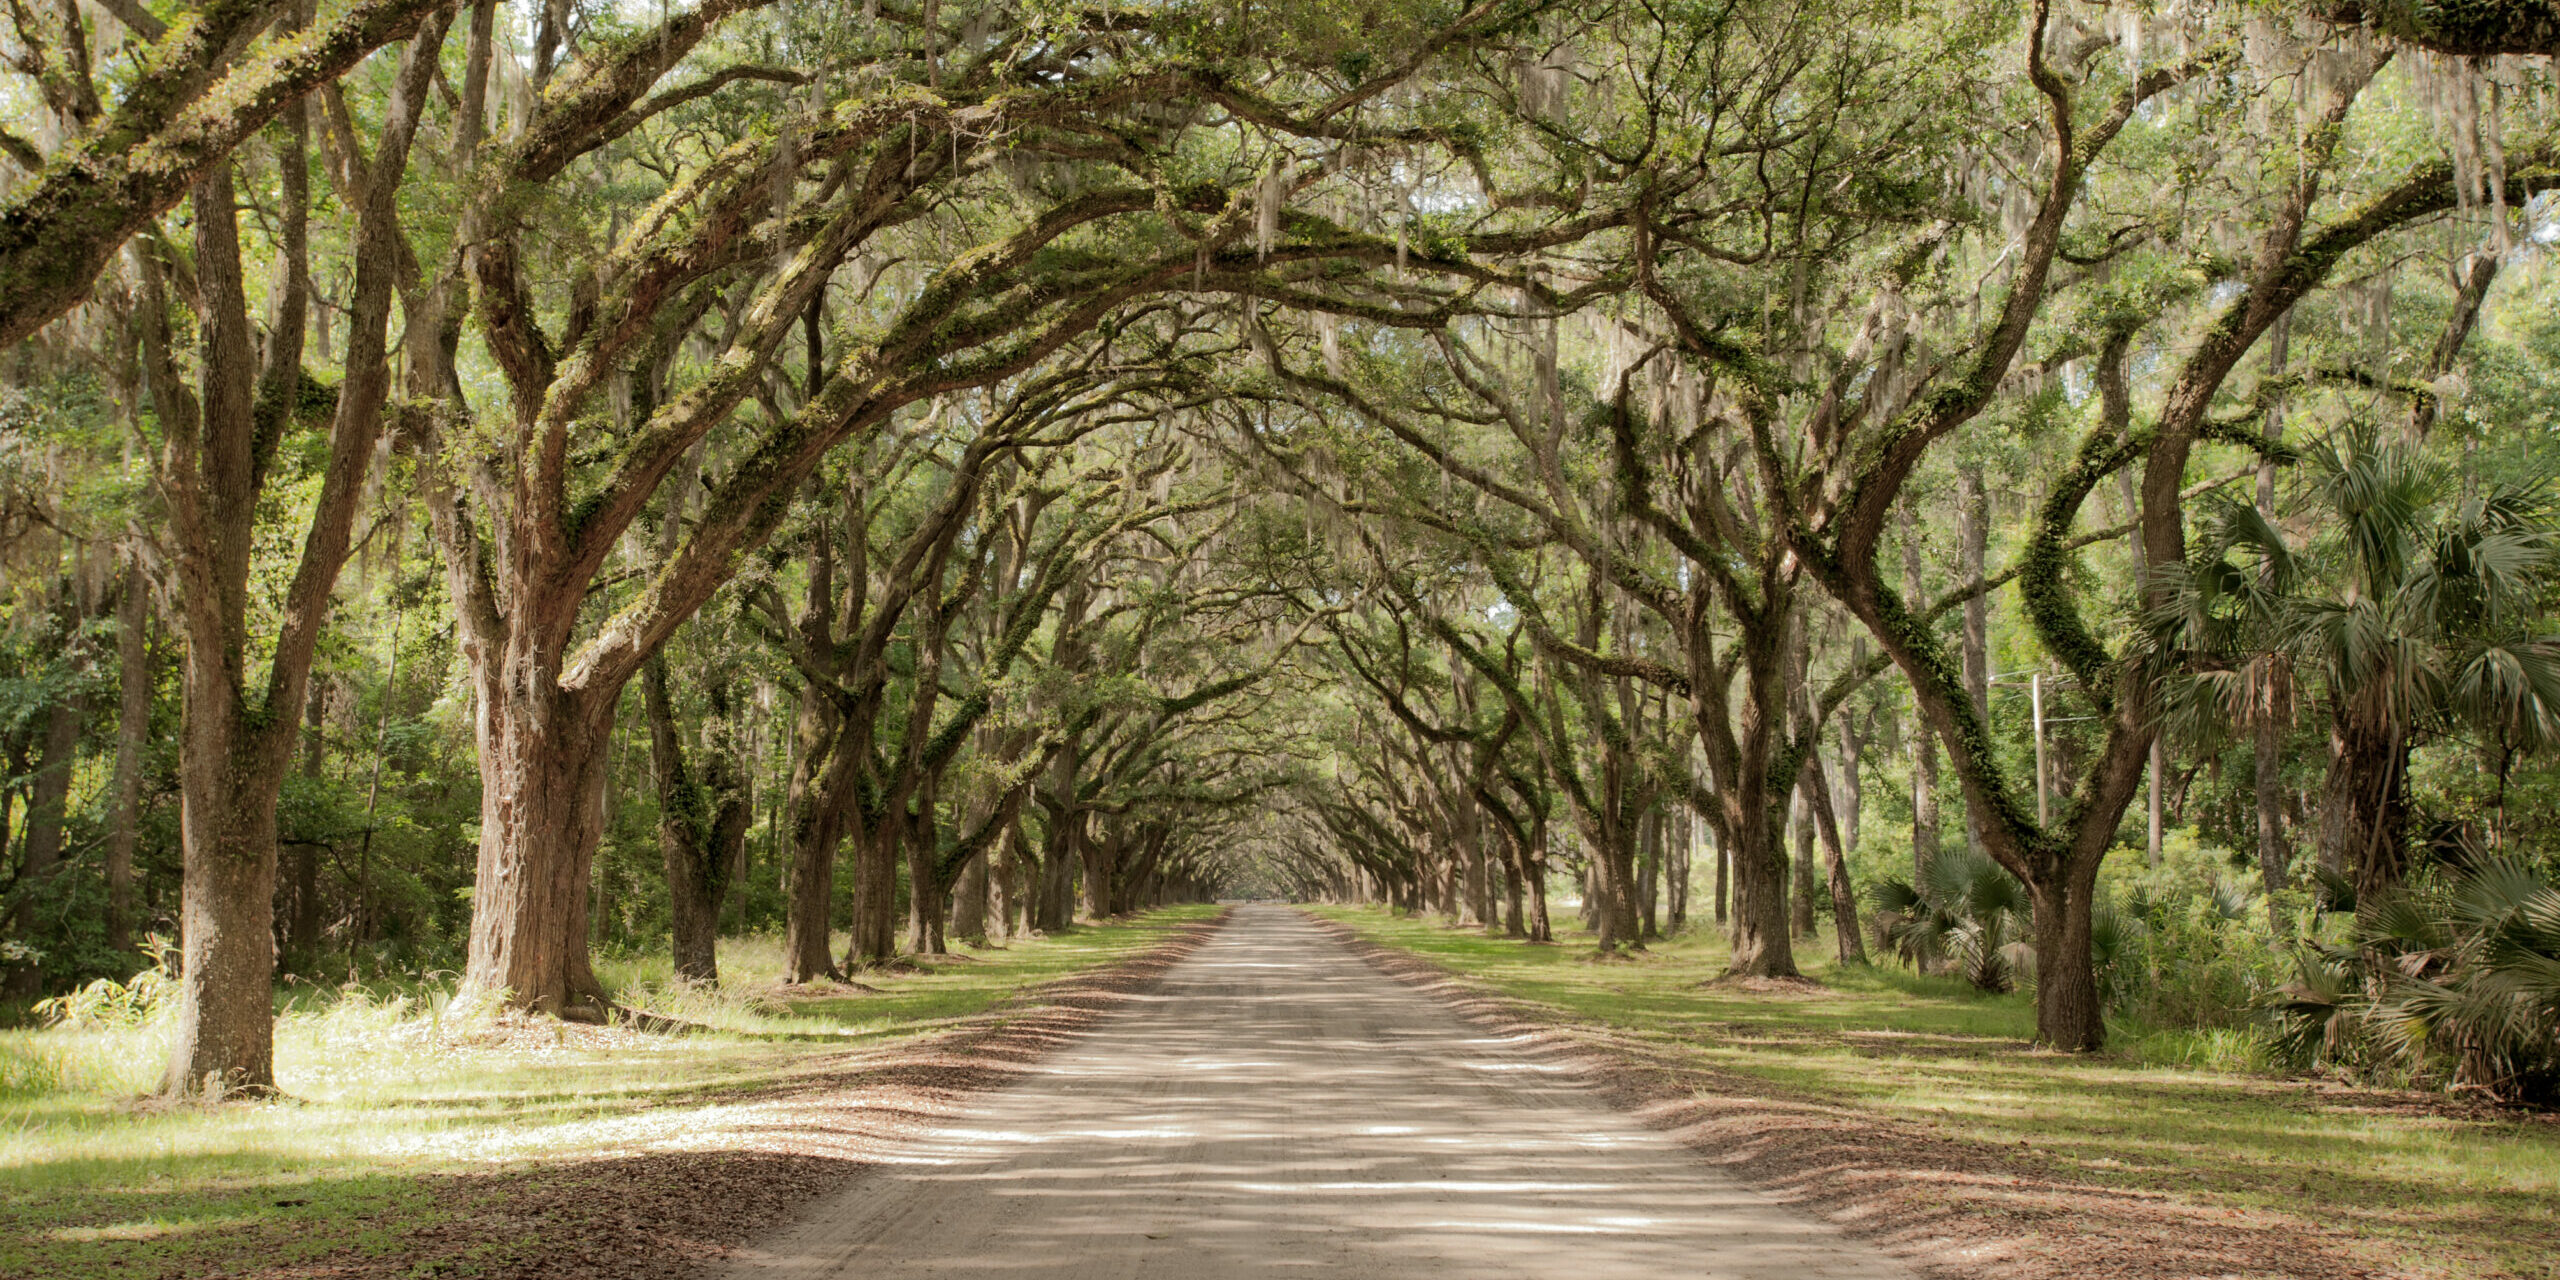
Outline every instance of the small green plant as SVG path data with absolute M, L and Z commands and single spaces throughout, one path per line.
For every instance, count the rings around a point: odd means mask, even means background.
M 169 937 L 154 933 L 144 941 L 144 950 L 152 964 L 125 981 L 102 977 L 64 995 L 36 1002 L 32 1010 L 44 1025 L 80 1030 L 115 1030 L 153 1025 L 177 1013 L 180 991 L 175 968 L 176 949 Z
M 1986 854 L 1963 847 L 1940 852 L 1916 883 L 1897 879 L 1884 880 L 1869 895 L 1878 912 L 1876 926 L 1887 947 L 1923 973 L 1957 972 L 1981 991 L 2006 992 L 2033 976 L 2032 946 L 2020 938 L 2030 927 L 2031 904 L 2024 886 Z

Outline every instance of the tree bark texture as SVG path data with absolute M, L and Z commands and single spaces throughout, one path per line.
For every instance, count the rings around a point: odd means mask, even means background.
M 565 1018 L 601 1020 L 609 998 L 591 968 L 588 950 L 591 864 L 602 837 L 613 702 L 563 691 L 549 666 L 520 651 L 481 681 L 477 737 L 483 781 L 481 828 L 465 981 L 477 990 L 506 992 L 511 1004 Z
M 674 708 L 665 656 L 661 655 L 643 667 L 643 704 L 651 736 L 652 773 L 659 804 L 658 838 L 670 896 L 674 972 L 681 978 L 709 983 L 718 979 L 716 949 L 721 909 L 743 858 L 746 834 L 753 817 L 752 798 L 736 759 L 728 682 L 716 676 L 704 683 L 709 699 L 708 745 L 690 761 Z
M 2369 693 L 2348 703 L 2333 719 L 2330 762 L 2321 805 L 2323 854 L 2351 871 L 2359 903 L 2376 900 L 2399 885 L 2408 872 L 2407 828 L 2409 821 L 2406 738 L 2393 725 L 2378 696 Z

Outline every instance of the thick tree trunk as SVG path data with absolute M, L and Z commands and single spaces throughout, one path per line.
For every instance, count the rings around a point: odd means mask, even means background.
M 1755 977 L 1798 977 L 1789 928 L 1787 887 L 1790 865 L 1785 843 L 1785 800 L 1782 795 L 1762 804 L 1745 807 L 1736 817 L 1737 833 L 1729 851 L 1732 867 L 1731 951 L 1730 972 Z
M 996 940 L 1008 942 L 1023 935 L 1030 927 L 1031 896 L 1039 874 L 1039 869 L 1018 816 L 1007 824 L 991 880 Z
M 831 828 L 821 832 L 812 824 L 795 831 L 786 894 L 785 955 L 786 982 L 804 983 L 839 975 L 832 951 L 832 916 L 837 837 Z
M 906 839 L 909 888 L 910 954 L 948 954 L 944 936 L 944 907 L 946 892 L 938 877 L 938 831 L 933 790 L 930 784 L 920 792 L 917 815 L 909 820 Z
M 1668 863 L 1666 870 L 1668 931 L 1675 934 L 1684 929 L 1687 921 L 1696 834 L 1698 823 L 1695 814 L 1683 811 L 1674 833 L 1667 843 Z
M 834 874 L 840 832 L 834 816 L 826 811 L 819 790 L 819 776 L 836 735 L 835 710 L 824 691 L 809 689 L 802 696 L 795 726 L 795 763 L 787 786 L 786 809 L 791 816 L 790 859 L 785 880 L 785 981 L 805 983 L 839 975 L 832 949 Z
M 662 857 L 669 879 L 673 969 L 677 977 L 698 982 L 717 982 L 717 943 L 720 903 L 702 882 L 701 873 L 707 854 L 688 837 L 673 836 L 662 822 L 659 833 Z
M 1041 861 L 1040 889 L 1034 901 L 1039 915 L 1033 926 L 1044 934 L 1064 933 L 1072 924 L 1076 875 L 1083 860 L 1082 844 L 1086 838 L 1084 813 L 1077 811 L 1062 815 L 1052 814 L 1050 834 Z
M 895 958 L 897 941 L 896 899 L 898 855 L 902 845 L 902 825 L 894 811 L 864 816 L 869 825 L 858 822 L 850 843 L 853 854 L 853 887 L 849 926 L 850 938 L 843 964 L 847 971 L 885 964 Z
M 1112 915 L 1111 892 L 1117 873 L 1122 834 L 1118 822 L 1107 823 L 1099 838 L 1089 835 L 1084 842 L 1083 892 L 1086 918 L 1097 921 L 1107 920 Z
M 1548 835 L 1546 818 L 1542 815 L 1531 818 L 1525 847 L 1520 850 L 1520 869 L 1528 899 L 1524 926 L 1528 941 L 1548 944 L 1553 940 L 1546 888 Z
M 1553 943 L 1551 915 L 1545 882 L 1545 864 L 1542 857 L 1528 868 L 1529 913 L 1526 923 L 1528 941 L 1540 943 Z
M 273 897 L 276 868 L 276 808 L 310 667 L 371 462 L 389 377 L 385 354 L 397 187 L 445 21 L 431 16 L 400 59 L 376 156 L 377 180 L 359 221 L 347 358 L 329 434 L 328 461 L 276 628 L 264 686 L 251 695 L 248 625 L 249 581 L 262 468 L 261 423 L 279 423 L 299 396 L 307 301 L 303 135 L 288 117 L 277 225 L 281 277 L 263 363 L 253 356 L 230 167 L 219 165 L 195 191 L 197 309 L 202 325 L 202 400 L 190 401 L 177 371 L 156 264 L 145 263 L 145 292 L 157 319 L 145 328 L 152 393 L 167 436 L 160 486 L 170 497 L 180 615 L 186 640 L 181 748 L 183 1001 L 163 1089 L 178 1096 L 204 1089 L 272 1090 Z
M 2087 866 L 2056 878 L 2049 884 L 2030 884 L 2037 957 L 2038 1038 L 2049 1047 L 2072 1052 L 2092 1052 L 2103 1046 L 2105 1029 L 2091 952 L 2096 864 L 2092 859 Z
M 483 787 L 482 819 L 465 984 L 480 991 L 505 991 L 514 1005 L 568 1018 L 601 1019 L 608 999 L 590 964 L 588 941 L 590 874 L 602 831 L 607 754 L 613 722 L 613 699 L 562 693 L 553 672 L 529 660 L 483 678 L 477 736 Z
M 1471 800 L 1461 800 L 1461 805 L 1466 807 L 1466 819 L 1462 827 L 1461 836 L 1466 880 L 1465 892 L 1470 924 L 1489 929 L 1495 925 L 1494 882 L 1497 877 L 1486 849 L 1481 815 L 1474 812 Z
M 1151 822 L 1144 827 L 1138 855 L 1133 865 L 1125 862 L 1119 876 L 1121 885 L 1112 898 L 1115 914 L 1127 913 L 1158 905 L 1162 882 L 1162 858 L 1172 831 L 1162 822 Z
M 969 858 L 959 872 L 951 903 L 951 933 L 975 945 L 983 945 L 988 941 L 989 853 L 982 852 Z
M 216 726 L 190 727 L 183 740 L 181 818 L 184 866 L 181 913 L 182 1005 L 161 1090 L 167 1094 L 208 1096 L 271 1093 L 274 1089 L 272 984 L 276 960 L 270 922 L 276 872 L 275 798 L 283 781 L 283 759 L 273 753 L 244 759 L 230 750 L 231 734 Z
M 1607 950 L 1620 947 L 1642 949 L 1636 899 L 1635 832 L 1624 822 L 1623 815 L 1609 815 L 1608 820 L 1591 823 L 1585 834 L 1589 844 L 1587 898 L 1600 949 Z
M 1731 677 L 1713 657 L 1713 611 L 1703 586 L 1692 588 L 1685 624 L 1693 719 L 1716 779 L 1716 832 L 1721 843 L 1718 894 L 1719 919 L 1729 922 L 1731 951 L 1728 973 L 1744 977 L 1775 978 L 1799 976 L 1788 927 L 1786 816 L 1791 782 L 1777 759 L 1792 699 L 1788 685 L 1788 617 L 1792 607 L 1792 581 L 1772 573 L 1764 577 L 1763 611 L 1747 617 L 1734 639 L 1744 698 L 1729 714 L 1723 692 Z
M 703 982 L 717 981 L 717 940 L 721 910 L 743 857 L 746 832 L 752 820 L 752 799 L 738 770 L 731 727 L 728 685 L 716 678 L 707 682 L 713 724 L 698 766 L 689 761 L 673 706 L 666 661 L 662 655 L 643 665 L 643 704 L 651 739 L 652 776 L 659 804 L 658 838 L 669 891 L 674 972 L 681 978 Z
M 1465 924 L 1459 888 L 1461 876 L 1457 851 L 1434 832 L 1430 842 L 1442 845 L 1446 855 L 1437 860 L 1429 877 L 1436 909 L 1445 921 L 1454 924 Z

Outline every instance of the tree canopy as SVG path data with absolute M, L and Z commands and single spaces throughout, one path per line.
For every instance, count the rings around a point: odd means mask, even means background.
M 2560 346 L 2548 298 L 2554 18 L 2544 5 L 1705 2 L 788 4 L 108 3 L 12 9 L 0 202 L 0 553 L 9 565 L 0 710 L 14 979 L 29 993 L 122 968 L 141 934 L 176 928 L 188 1005 L 166 1090 L 270 1086 L 269 984 L 325 966 L 455 966 L 475 988 L 566 1019 L 609 1015 L 593 949 L 671 946 L 680 972 L 711 978 L 722 930 L 779 929 L 795 982 L 1176 898 L 1253 892 L 1376 898 L 1544 942 L 1569 902 L 1610 952 L 1714 916 L 1742 976 L 1793 980 L 1807 939 L 2035 988 L 2040 1037 L 2066 1050 L 2102 1044 L 2126 867 L 2158 865 L 2171 830 L 2225 852 L 2279 922 L 2288 902 L 2410 899 L 2495 860 L 2552 868 L 2541 812 L 2560 723 L 2547 422 Z

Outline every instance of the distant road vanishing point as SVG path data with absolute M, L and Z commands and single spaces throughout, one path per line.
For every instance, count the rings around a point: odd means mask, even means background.
M 732 1263 L 731 1280 L 1041 1277 L 1045 1280 L 1221 1280 L 1228 1277 L 1504 1277 L 1594 1280 L 1671 1277 L 1729 1280 L 1912 1280 L 1908 1267 L 1728 1178 L 1667 1137 L 1610 1108 L 1587 1079 L 1468 1025 L 1440 1003 L 1383 975 L 1288 907 L 1247 905 L 1132 1006 L 1035 1065 L 1026 1083 L 989 1097 L 976 1114 L 931 1133 Z

